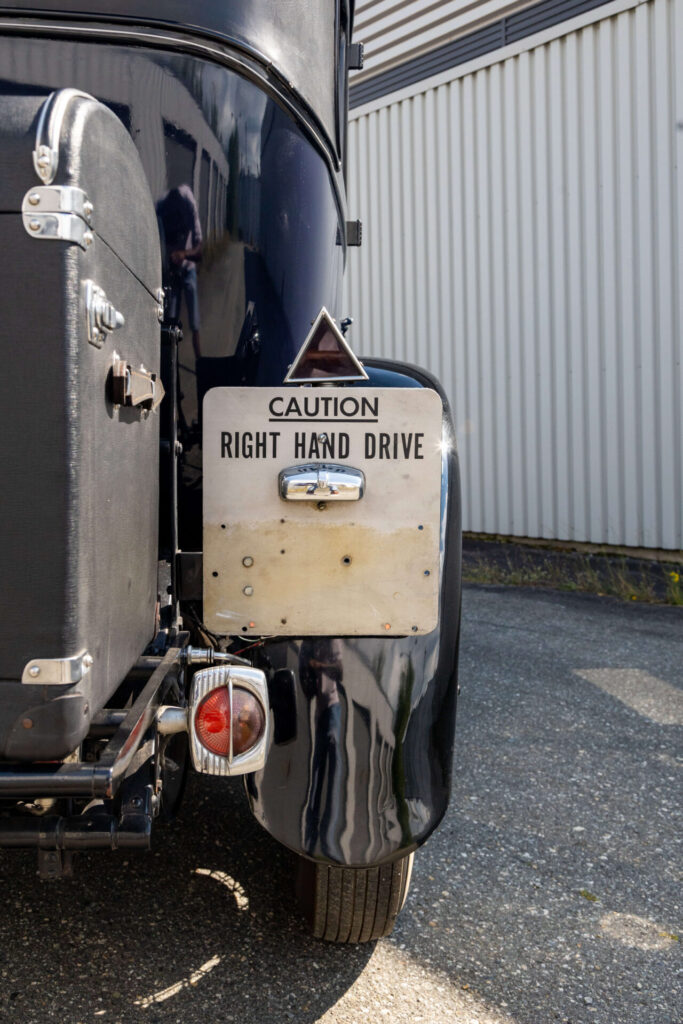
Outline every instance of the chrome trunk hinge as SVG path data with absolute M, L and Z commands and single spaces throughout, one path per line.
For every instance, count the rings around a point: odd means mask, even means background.
M 95 101 L 91 95 L 75 89 L 62 89 L 51 94 L 42 106 L 39 117 L 33 154 L 33 165 L 41 184 L 29 190 L 24 197 L 22 204 L 22 219 L 26 232 L 33 237 L 62 240 L 79 245 L 84 251 L 93 243 L 92 220 L 93 206 L 83 190 L 75 186 L 52 185 L 59 166 L 59 145 L 64 117 L 69 103 L 77 98 Z
M 83 189 L 73 186 L 63 186 L 51 185 L 34 187 L 27 192 L 22 202 L 22 219 L 24 227 L 28 234 L 36 238 L 58 239 L 77 244 L 85 251 L 93 241 L 92 224 L 93 206 Z

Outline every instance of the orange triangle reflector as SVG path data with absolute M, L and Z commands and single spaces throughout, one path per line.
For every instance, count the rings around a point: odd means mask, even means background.
M 341 332 L 327 310 L 323 306 L 285 378 L 284 383 L 297 383 L 338 382 L 367 380 L 368 376 L 360 362 L 354 354 Z

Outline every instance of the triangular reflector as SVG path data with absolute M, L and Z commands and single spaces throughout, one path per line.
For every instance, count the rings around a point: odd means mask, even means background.
M 287 374 L 283 383 L 314 383 L 323 381 L 336 382 L 359 380 L 367 380 L 368 376 L 362 365 L 356 357 L 327 310 L 323 307 Z

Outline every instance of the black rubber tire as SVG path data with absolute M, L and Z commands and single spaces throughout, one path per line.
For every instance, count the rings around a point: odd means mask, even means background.
M 389 864 L 368 868 L 347 868 L 318 864 L 301 859 L 298 888 L 300 901 L 315 937 L 326 941 L 342 943 L 361 943 L 378 939 L 390 933 L 407 896 L 412 868 L 413 853 Z

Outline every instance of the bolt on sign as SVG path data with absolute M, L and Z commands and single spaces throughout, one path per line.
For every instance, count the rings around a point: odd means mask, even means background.
M 214 388 L 205 395 L 203 411 L 204 435 L 204 617 L 208 628 L 222 634 L 281 635 L 406 635 L 427 633 L 436 627 L 438 615 L 442 457 L 445 449 L 441 400 L 435 391 L 416 388 L 281 388 Z

